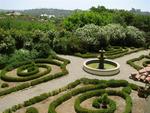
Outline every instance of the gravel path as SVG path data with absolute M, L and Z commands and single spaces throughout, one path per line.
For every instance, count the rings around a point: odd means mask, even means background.
M 67 68 L 69 72 L 69 74 L 65 76 L 48 82 L 37 85 L 33 87 L 9 94 L 5 96 L 1 97 L 0 98 L 0 112 L 1 112 L 10 107 L 17 104 L 22 103 L 26 100 L 27 100 L 35 96 L 37 96 L 43 93 L 51 91 L 55 89 L 61 88 L 62 87 L 66 85 L 71 82 L 75 81 L 77 79 L 84 77 L 94 79 L 107 79 L 105 80 L 114 79 L 124 79 L 129 81 L 130 82 L 135 83 L 139 85 L 144 85 L 143 83 L 137 82 L 130 79 L 129 78 L 130 73 L 136 71 L 136 70 L 131 67 L 130 66 L 126 64 L 126 61 L 133 58 L 138 57 L 143 54 L 149 54 L 150 50 L 146 51 L 144 50 L 139 52 L 130 54 L 116 59 L 114 60 L 117 61 L 120 65 L 120 73 L 117 75 L 109 77 L 102 77 L 89 74 L 83 71 L 82 67 L 83 63 L 86 59 L 83 59 L 78 57 L 66 55 L 60 55 L 60 56 L 70 60 L 71 62 L 72 63 L 68 65 Z

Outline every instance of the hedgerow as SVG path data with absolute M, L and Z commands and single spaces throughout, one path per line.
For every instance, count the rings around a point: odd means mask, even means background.
M 134 63 L 135 61 L 139 61 L 143 59 L 144 58 L 150 59 L 150 56 L 146 55 L 142 55 L 137 58 L 134 58 L 127 61 L 127 65 L 128 63 L 129 65 L 137 70 L 139 70 L 143 68 L 144 65 L 144 67 L 148 65 L 147 64 L 150 62 L 148 61 L 144 61 L 142 64 L 143 66 L 140 66 Z
M 66 65 L 71 62 L 70 61 L 66 59 L 58 57 L 59 56 L 53 56 L 52 59 L 38 59 L 34 60 L 35 63 L 39 63 L 35 65 L 38 65 L 36 66 L 47 68 L 47 70 L 40 73 L 34 74 L 26 77 L 14 78 L 11 76 L 8 77 L 6 76 L 5 75 L 7 71 L 11 71 L 11 70 L 21 66 L 24 65 L 28 65 L 32 63 L 33 61 L 22 62 L 18 64 L 13 64 L 15 65 L 8 66 L 2 70 L 1 74 L 0 75 L 3 80 L 9 81 L 13 82 L 12 81 L 18 82 L 17 81 L 21 82 L 19 81 L 26 81 L 28 82 L 23 83 L 19 85 L 17 85 L 14 87 L 8 88 L 4 90 L 0 91 L 0 96 L 8 94 L 12 92 L 17 92 L 15 91 L 21 90 L 25 88 L 29 88 L 28 87 L 36 85 L 41 83 L 46 82 L 53 79 L 63 76 L 67 74 L 68 74 L 68 72 L 66 68 Z M 62 71 L 52 75 L 53 74 L 49 74 L 49 73 L 51 70 L 52 69 L 48 66 L 43 64 L 45 64 L 46 63 L 55 65 L 60 66 L 60 67 Z M 42 77 L 40 76 L 44 75 L 47 74 L 47 75 Z M 33 81 L 28 81 L 26 80 L 31 80 Z M 34 78 L 36 80 L 33 80 Z M 57 60 L 52 60 L 55 59 Z M 38 77 L 40 78 L 37 78 Z
M 34 104 L 42 101 L 52 96 L 54 96 L 62 92 L 66 91 L 66 92 L 55 100 L 51 102 L 48 109 L 48 113 L 57 113 L 55 110 L 55 108 L 64 102 L 76 95 L 81 94 L 75 101 L 74 107 L 77 113 L 113 113 L 116 108 L 116 105 L 114 101 L 113 100 L 109 100 L 109 105 L 108 109 L 100 109 L 94 110 L 94 111 L 90 109 L 84 108 L 81 105 L 80 107 L 80 103 L 89 98 L 94 97 L 100 96 L 106 93 L 107 94 L 110 96 L 114 95 L 115 96 L 119 96 L 124 99 L 125 99 L 126 103 L 126 105 L 123 113 L 131 113 L 132 107 L 132 100 L 130 96 L 129 97 L 130 90 L 129 92 L 128 89 L 131 90 L 132 89 L 137 90 L 137 85 L 129 83 L 125 80 L 102 80 L 92 79 L 82 78 L 78 80 L 69 84 L 68 85 L 53 91 L 52 92 L 44 93 L 39 96 L 37 96 L 26 101 L 21 105 L 19 106 L 24 107 L 30 106 Z M 123 87 L 123 89 L 121 90 L 105 89 L 110 87 Z M 5 111 L 13 111 L 12 110 L 12 108 L 10 108 Z M 76 87 L 81 84 L 85 84 L 81 87 Z M 20 109 L 19 107 L 18 109 Z M 3 112 L 5 113 L 7 112 Z M 132 88 L 129 88 L 130 87 Z

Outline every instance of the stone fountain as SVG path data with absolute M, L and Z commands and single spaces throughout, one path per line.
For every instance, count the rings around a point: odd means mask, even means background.
M 95 75 L 99 75 L 106 76 L 115 75 L 119 73 L 120 71 L 120 65 L 116 62 L 112 60 L 108 59 L 105 59 L 104 55 L 105 51 L 106 50 L 100 49 L 102 50 L 99 50 L 100 55 L 98 55 L 98 57 L 93 59 L 89 59 L 84 62 L 83 67 L 84 71 L 85 71 L 91 74 Z

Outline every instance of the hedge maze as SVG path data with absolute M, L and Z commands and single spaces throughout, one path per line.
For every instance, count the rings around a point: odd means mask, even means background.
M 141 50 L 144 48 L 138 48 L 130 47 L 132 48 L 124 47 L 124 48 L 117 46 L 113 46 L 110 48 L 106 49 L 106 53 L 105 54 L 106 58 L 111 59 L 113 59 L 124 56 L 125 55 L 140 51 Z M 83 53 L 85 54 L 79 53 L 75 53 L 75 57 L 76 56 L 84 58 L 91 58 L 99 56 L 98 55 L 98 53 Z
M 50 102 L 45 103 L 45 104 L 49 104 L 45 106 L 49 106 L 46 111 L 48 113 L 58 113 L 57 108 L 69 100 L 74 97 L 76 97 L 73 103 L 74 103 L 73 108 L 74 112 L 79 113 L 127 113 L 131 113 L 136 111 L 133 111 L 133 101 L 138 101 L 133 99 L 135 99 L 135 96 L 132 100 L 132 98 L 131 94 L 136 92 L 138 88 L 138 86 L 134 84 L 130 83 L 125 80 L 102 80 L 92 79 L 82 78 L 80 79 L 75 81 L 62 88 L 55 90 L 51 92 L 45 93 L 30 99 L 21 104 L 13 106 L 13 107 L 6 110 L 2 113 L 10 113 L 19 111 L 19 113 L 23 111 L 25 111 L 25 113 L 29 113 L 28 111 L 30 110 L 30 113 L 33 113 L 32 110 L 40 113 L 42 113 L 43 112 L 39 110 L 41 109 L 35 106 L 39 105 L 37 106 L 42 106 L 45 108 L 43 103 L 42 102 L 44 101 L 52 98 L 52 101 Z M 117 111 L 117 101 L 111 98 L 112 96 L 119 97 L 124 101 L 125 105 L 122 111 Z M 92 103 L 91 108 L 83 106 L 82 103 L 89 99 L 92 98 L 94 97 L 94 98 L 91 103 Z M 100 106 L 104 103 L 104 101 L 108 108 L 104 108 Z M 67 110 L 72 109 L 69 105 Z M 61 111 L 63 111 L 63 113 L 65 113 L 62 107 Z M 138 109 L 139 113 L 141 113 L 140 109 L 139 111 Z M 55 98 L 53 97 L 58 96 Z
M 37 59 L 30 61 L 26 61 L 11 65 L 9 65 L 2 70 L 0 74 L 1 80 L 2 82 L 0 92 L 0 96 L 8 94 L 12 92 L 13 92 L 24 89 L 25 88 L 32 86 L 48 81 L 65 75 L 69 73 L 68 72 L 66 69 L 66 65 L 71 61 L 58 57 L 59 56 L 54 56 L 51 58 L 41 59 Z M 58 68 L 58 71 L 53 71 L 54 68 Z M 11 86 L 11 84 L 15 85 L 16 86 Z

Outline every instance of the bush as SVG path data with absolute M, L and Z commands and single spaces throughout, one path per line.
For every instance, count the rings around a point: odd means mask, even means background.
M 126 39 L 125 37 L 126 46 L 142 47 L 144 47 L 145 41 L 144 34 L 145 36 L 144 32 L 141 31 L 135 27 L 131 26 L 128 26 L 126 30 L 127 30 L 126 33 Z
M 128 87 L 125 87 L 121 90 L 123 91 L 129 94 L 130 94 L 132 90 L 130 86 L 126 86 Z
M 27 76 L 31 75 L 31 76 L 39 72 L 39 70 L 38 65 L 32 64 L 27 64 L 29 65 L 24 65 L 18 68 L 17 71 L 17 75 L 20 76 Z M 26 72 L 21 72 L 25 70 L 26 70 L 28 71 Z
M 5 83 L 2 83 L 1 88 L 4 88 L 9 87 L 9 84 Z
M 0 29 L 0 53 L 3 54 L 7 54 L 8 55 L 14 52 L 15 50 L 15 41 L 9 33 L 8 31 L 4 31 L 3 29 Z
M 47 69 L 47 70 L 40 73 L 34 74 L 32 76 L 22 77 L 15 77 L 7 76 L 6 73 L 8 69 L 7 68 L 3 70 L 1 77 L 3 80 L 13 82 L 22 82 L 32 80 L 40 77 L 47 74 L 51 71 L 51 67 L 47 66 L 48 65 L 37 64 L 37 66 L 42 67 Z
M 4 113 L 12 113 L 11 109 L 8 109 L 3 112 Z
M 15 87 L 10 88 L 2 91 L 0 91 L 0 96 L 2 96 L 13 92 L 21 90 L 25 88 L 30 87 L 30 84 L 28 83 L 24 83 Z
M 27 107 L 26 113 L 39 113 L 37 109 L 33 107 L 29 107 L 28 109 Z
M 137 61 L 139 61 L 143 59 L 144 58 L 146 57 L 143 55 L 139 56 L 141 57 L 131 59 L 127 61 L 127 65 L 128 63 L 129 65 L 137 70 L 139 70 L 143 68 L 143 67 L 140 66 L 135 64 L 134 62 Z
M 6 55 L 1 55 L 0 53 L 0 69 L 2 69 L 8 64 L 8 60 L 10 58 Z
M 64 91 L 66 91 L 66 93 L 59 97 L 51 103 L 50 103 L 48 111 L 50 113 L 56 113 L 55 108 L 62 103 L 67 100 L 74 96 L 78 95 L 78 94 L 82 93 L 76 100 L 75 107 L 77 107 L 76 110 L 79 110 L 78 113 L 94 113 L 95 111 L 84 108 L 81 108 L 80 103 L 85 100 L 94 96 L 100 96 L 106 93 L 107 94 L 111 96 L 112 95 L 119 96 L 125 99 L 126 100 L 126 104 L 124 113 L 130 113 L 132 108 L 132 100 L 130 96 L 124 91 L 105 90 L 104 89 L 108 87 L 111 87 L 109 83 L 107 87 L 107 83 L 111 81 L 92 79 L 82 78 L 80 79 L 75 81 L 71 83 L 64 87 L 58 89 L 51 92 L 42 94 L 39 96 L 37 96 L 26 101 L 25 101 L 23 105 L 15 106 L 12 108 L 15 109 L 15 110 L 20 108 L 23 107 L 29 106 L 36 103 L 41 101 L 51 96 L 54 96 Z M 120 87 L 125 87 L 129 86 L 133 89 L 137 87 L 136 86 L 135 84 L 131 84 L 124 80 L 113 80 L 113 83 L 117 85 L 114 85 L 112 87 L 116 86 Z M 116 103 L 110 99 L 109 102 L 109 106 L 112 106 L 107 109 L 101 109 L 96 112 L 97 113 L 113 113 L 116 108 Z M 86 85 L 88 86 L 78 87 L 76 89 L 75 87 L 80 84 Z M 12 109 L 11 107 L 11 109 L 7 109 L 7 111 L 11 111 L 10 112 L 11 113 Z M 121 85 L 119 86 L 118 85 L 119 83 Z M 125 84 L 129 83 L 128 84 L 128 85 Z M 73 89 L 69 90 L 67 89 Z M 5 112 L 8 113 L 10 113 L 9 112 Z M 101 99 L 100 100 L 101 102 Z
M 88 24 L 90 25 L 85 25 L 84 27 L 80 28 L 77 29 L 75 33 L 76 37 L 80 39 L 81 43 L 84 45 L 84 49 L 90 52 L 98 51 L 100 48 L 101 47 L 106 48 L 108 46 L 108 42 L 105 31 L 101 28 L 100 27 L 93 24 Z
M 129 85 L 132 90 L 136 90 L 137 91 L 139 87 L 138 85 L 131 83 L 129 83 Z
M 119 24 L 109 24 L 103 27 L 103 28 L 109 38 L 109 41 L 110 45 L 117 46 L 125 46 L 125 40 L 124 40 L 126 36 L 125 32 L 125 28 Z
M 149 63 L 150 65 L 150 59 L 147 61 L 145 61 L 142 63 L 145 68 Z
M 120 86 L 124 87 L 128 86 L 128 82 L 125 80 L 117 80 L 117 81 L 112 79 L 112 80 L 107 81 L 108 88 L 109 87 L 120 87 Z

